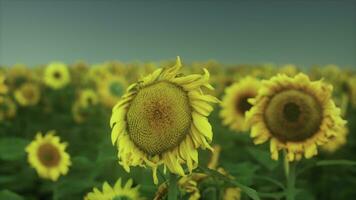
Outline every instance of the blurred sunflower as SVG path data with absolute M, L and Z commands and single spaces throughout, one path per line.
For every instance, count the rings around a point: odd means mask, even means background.
M 229 187 L 225 189 L 224 193 L 223 200 L 240 200 L 241 198 L 241 189 L 237 187 Z
M 57 136 L 55 136 L 55 131 L 49 131 L 44 137 L 40 132 L 36 134 L 36 137 L 25 149 L 28 154 L 28 160 L 31 166 L 36 169 L 37 172 L 40 177 L 54 181 L 57 181 L 60 175 L 64 175 L 67 174 L 69 166 L 71 165 L 70 157 L 68 153 L 64 152 L 67 146 L 67 143 L 60 143 L 60 138 Z
M 327 152 L 332 153 L 333 153 L 339 149 L 346 144 L 347 140 L 347 137 L 349 133 L 349 131 L 347 127 L 344 127 L 337 136 L 330 138 L 330 140 L 325 144 L 321 146 L 321 149 Z
M 270 149 L 272 159 L 278 160 L 278 151 L 282 149 L 286 150 L 286 156 L 289 161 L 297 160 L 301 159 L 303 154 L 307 158 L 317 155 L 317 146 L 325 143 L 332 137 L 337 136 L 344 127 L 346 122 L 340 117 L 340 109 L 336 107 L 331 98 L 332 86 L 321 81 L 311 81 L 305 74 L 299 74 L 292 78 L 285 75 L 278 75 L 262 83 L 263 84 L 256 98 L 250 101 L 254 105 L 247 113 L 247 119 L 251 126 L 251 136 L 254 140 L 255 144 L 265 143 L 270 138 Z
M 80 91 L 78 100 L 73 103 L 72 110 L 73 117 L 75 122 L 80 123 L 84 122 L 89 115 L 90 115 L 92 110 L 90 108 L 98 103 L 98 99 L 97 95 L 94 90 L 90 89 L 85 89 L 81 91 Z
M 70 79 L 71 80 L 69 71 L 66 65 L 62 63 L 58 62 L 52 62 L 54 63 L 50 63 L 45 69 L 44 74 L 44 83 L 48 86 L 53 89 L 60 89 L 64 87 L 70 83 Z
M 298 69 L 295 65 L 291 64 L 288 64 L 284 65 L 282 67 L 278 68 L 278 73 L 284 74 L 288 76 L 294 76 L 298 73 Z
M 113 188 L 106 182 L 104 183 L 102 188 L 102 192 L 100 191 L 96 188 L 93 189 L 93 192 L 88 193 L 84 198 L 84 200 L 143 200 L 144 198 L 140 196 L 139 190 L 139 186 L 133 187 L 133 183 L 132 179 L 128 180 L 124 186 L 122 184 L 121 178 L 119 178 L 116 182 Z
M 196 74 L 185 76 L 179 75 L 178 72 L 182 66 L 178 56 L 176 63 L 173 67 L 166 69 L 158 69 L 138 82 L 129 86 L 125 94 L 114 107 L 110 122 L 112 129 L 111 137 L 112 143 L 117 145 L 119 161 L 126 171 L 130 172 L 130 166 L 148 166 L 152 168 L 154 181 L 157 185 L 157 167 L 162 164 L 167 167 L 173 173 L 181 175 L 185 175 L 182 164 L 186 163 L 190 173 L 197 166 L 198 160 L 198 154 L 197 150 L 199 147 L 212 149 L 209 144 L 212 140 L 212 127 L 208 121 L 207 117 L 214 108 L 209 103 L 217 103 L 219 100 L 212 96 L 203 94 L 201 90 L 202 87 L 213 89 L 208 82 L 209 78 L 209 72 L 204 69 L 205 75 Z
M 245 113 L 253 106 L 247 100 L 256 96 L 261 85 L 259 80 L 251 77 L 247 77 L 232 85 L 225 90 L 225 95 L 222 100 L 221 107 L 220 115 L 223 121 L 223 125 L 229 125 L 232 130 L 241 131 L 248 131 L 249 127 L 245 120 Z
M 17 64 L 13 66 L 6 71 L 6 81 L 8 86 L 12 89 L 14 89 L 20 86 L 24 83 L 35 79 L 33 71 L 24 65 L 20 64 Z
M 0 95 L 5 94 L 8 92 L 8 88 L 6 84 L 5 83 L 5 75 L 0 72 Z
M 125 79 L 123 77 L 119 76 L 108 76 L 107 78 L 98 83 L 98 94 L 101 102 L 106 106 L 110 108 L 111 108 L 118 102 L 120 98 L 125 92 L 126 86 L 127 88 L 127 83 Z
M 85 108 L 89 107 L 90 106 L 96 105 L 98 102 L 98 97 L 95 91 L 91 89 L 85 89 L 81 91 L 80 90 L 79 99 L 80 105 Z
M 5 119 L 10 119 L 14 117 L 15 117 L 17 109 L 16 104 L 8 97 L 0 96 L 0 121 L 1 121 Z
M 31 106 L 35 105 L 39 102 L 40 98 L 40 90 L 39 86 L 33 83 L 24 83 L 24 84 L 19 87 L 19 88 L 15 90 L 14 95 L 16 101 L 22 106 Z
M 356 108 L 356 76 L 354 76 L 348 80 L 349 94 L 348 94 L 351 104 L 353 108 Z

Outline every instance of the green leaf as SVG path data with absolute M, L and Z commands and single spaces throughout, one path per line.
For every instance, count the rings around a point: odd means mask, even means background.
M 71 178 L 68 178 L 64 180 L 59 182 L 56 186 L 54 190 L 53 200 L 57 200 L 66 199 L 70 199 L 74 198 L 75 199 L 81 199 L 84 193 L 89 191 L 95 184 L 93 181 L 87 180 L 83 180 Z
M 8 190 L 1 190 L 0 193 L 0 199 L 13 200 L 24 200 L 24 198 L 13 192 Z
M 229 164 L 226 169 L 232 175 L 241 183 L 245 184 L 246 185 L 251 185 L 253 182 L 254 174 L 255 176 L 256 172 L 259 168 L 259 166 L 256 166 L 256 165 L 249 162 L 245 162 L 243 163 L 233 164 Z
M 254 159 L 262 165 L 271 171 L 272 170 L 276 168 L 279 164 L 279 163 L 271 159 L 270 154 L 269 152 L 258 149 L 253 147 L 250 147 L 246 149 Z
M 10 161 L 22 159 L 25 155 L 25 148 L 29 141 L 24 139 L 18 138 L 1 138 L 0 141 L 0 159 L 5 160 L 12 160 Z
M 177 200 L 178 192 L 178 187 L 177 183 L 178 179 L 177 180 L 177 175 L 176 175 L 172 173 L 170 173 L 169 176 L 169 181 L 168 196 L 168 200 Z
M 199 167 L 198 169 L 202 171 L 207 174 L 209 174 L 227 182 L 234 185 L 238 187 L 244 192 L 251 198 L 254 200 L 260 200 L 260 199 L 256 190 L 253 189 L 235 180 L 233 180 L 220 173 L 217 171 L 207 168 Z
M 316 166 L 323 166 L 338 165 L 355 166 L 356 166 L 356 161 L 346 160 L 321 160 L 323 161 L 318 161 L 316 162 Z
M 244 192 L 251 198 L 254 200 L 260 200 L 259 196 L 256 190 L 253 189 L 238 182 L 239 181 L 234 180 L 233 182 L 234 182 L 237 187 L 238 187 Z

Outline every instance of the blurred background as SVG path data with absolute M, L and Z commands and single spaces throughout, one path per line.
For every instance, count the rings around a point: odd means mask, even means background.
M 39 0 L 0 0 L 0 64 L 7 65 L 22 63 L 29 65 L 44 64 L 54 60 L 58 60 L 69 63 L 79 60 L 84 60 L 90 63 L 97 63 L 109 60 L 120 60 L 125 62 L 138 60 L 143 61 L 155 61 L 174 58 L 178 54 L 187 62 L 202 60 L 214 59 L 224 63 L 269 63 L 282 64 L 291 63 L 301 66 L 309 66 L 313 64 L 336 64 L 343 67 L 351 67 L 356 65 L 356 0 L 350 0 L 300 0 L 296 1 L 288 0 L 249 1 L 239 0 L 225 0 L 221 1 L 207 0 L 194 0 L 172 1 L 154 0 L 150 1 L 108 0 L 74 0 L 51 1 Z

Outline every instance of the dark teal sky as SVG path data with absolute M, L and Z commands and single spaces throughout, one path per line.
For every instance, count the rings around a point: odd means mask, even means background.
M 235 0 L 206 1 L 202 0 L 166 1 L 128 1 L 112 0 L 92 1 L 76 0 L 72 1 L 18 0 L 0 0 L 0 64 L 10 65 L 16 63 L 37 64 L 46 63 L 52 60 L 61 60 L 65 62 L 71 62 L 81 59 L 94 63 L 116 59 L 125 61 L 140 60 L 147 61 L 167 59 L 173 59 L 176 55 L 180 55 L 184 61 L 215 59 L 225 63 L 256 63 L 269 62 L 281 64 L 286 63 L 295 63 L 299 65 L 324 64 L 332 63 L 344 66 L 356 66 L 356 0 L 269 0 L 259 1 Z

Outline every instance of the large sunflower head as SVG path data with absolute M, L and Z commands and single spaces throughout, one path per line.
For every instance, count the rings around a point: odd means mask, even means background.
M 117 144 L 120 163 L 126 171 L 130 171 L 130 166 L 148 166 L 153 168 L 154 182 L 158 182 L 156 174 L 157 167 L 162 164 L 166 166 L 171 172 L 181 175 L 185 175 L 182 164 L 186 163 L 190 172 L 197 166 L 198 160 L 198 148 L 211 148 L 208 143 L 212 141 L 212 128 L 207 117 L 214 108 L 209 104 L 219 102 L 216 98 L 212 96 L 203 94 L 201 87 L 213 89 L 208 82 L 210 76 L 206 69 L 204 75 L 196 74 L 185 76 L 178 73 L 182 66 L 178 56 L 176 64 L 173 67 L 165 69 L 158 69 L 151 74 L 145 77 L 136 83 L 129 86 L 125 93 L 113 109 L 112 117 L 110 122 L 112 129 L 111 135 L 113 144 Z
M 70 83 L 70 74 L 68 69 L 66 65 L 62 63 L 58 62 L 52 62 L 54 63 L 50 63 L 45 69 L 44 74 L 44 83 L 48 86 L 53 89 L 60 89 L 64 87 L 68 84 Z
M 346 123 L 340 116 L 340 109 L 337 108 L 331 98 L 332 86 L 321 81 L 311 81 L 305 74 L 299 74 L 293 77 L 280 74 L 264 82 L 256 98 L 250 101 L 253 105 L 251 109 L 247 114 L 247 119 L 251 126 L 251 136 L 256 144 L 264 143 L 270 138 L 270 150 L 273 159 L 278 159 L 278 151 L 284 148 L 289 161 L 297 160 L 301 159 L 303 154 L 307 159 L 317 154 L 317 146 L 325 143 L 331 138 L 337 136 Z
M 40 90 L 39 86 L 33 83 L 26 83 L 22 85 L 14 92 L 14 96 L 17 102 L 22 106 L 30 106 L 35 105 L 39 102 L 40 98 Z
M 84 198 L 84 200 L 143 200 L 144 198 L 140 196 L 139 190 L 139 186 L 133 187 L 133 183 L 132 179 L 128 180 L 125 185 L 122 185 L 122 182 L 120 177 L 116 182 L 114 186 L 112 187 L 106 182 L 104 183 L 102 187 L 102 191 L 101 191 L 96 188 L 93 189 L 93 192 L 88 193 Z
M 222 100 L 221 106 L 222 108 L 220 114 L 222 118 L 225 125 L 229 125 L 231 129 L 238 131 L 248 131 L 249 127 L 245 120 L 245 113 L 251 109 L 252 105 L 247 100 L 256 96 L 260 87 L 260 81 L 257 79 L 251 77 L 247 77 L 243 79 L 227 88 L 225 92 L 225 95 Z
M 98 83 L 98 92 L 100 100 L 104 105 L 111 108 L 118 102 L 120 98 L 125 92 L 126 86 L 127 88 L 127 83 L 125 79 L 121 76 L 109 76 L 105 79 Z
M 61 174 L 63 175 L 67 174 L 69 166 L 71 165 L 70 156 L 65 150 L 67 146 L 67 143 L 61 143 L 59 137 L 55 135 L 55 131 L 49 131 L 44 137 L 41 132 L 37 134 L 35 140 L 30 143 L 25 149 L 28 154 L 28 160 L 31 166 L 36 169 L 39 176 L 45 179 L 49 179 L 53 181 L 57 180 Z

